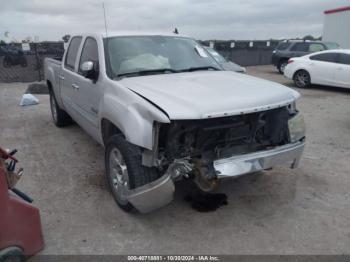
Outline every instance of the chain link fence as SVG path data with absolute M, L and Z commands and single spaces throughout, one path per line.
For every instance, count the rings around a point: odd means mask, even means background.
M 222 55 L 227 59 L 240 65 L 244 66 L 267 65 L 271 63 L 272 52 L 278 44 L 280 42 L 275 40 L 261 41 L 244 41 L 246 40 L 238 41 L 221 41 L 217 40 L 215 41 L 202 41 L 202 44 L 213 47 L 215 49 Z
M 64 42 L 43 42 L 41 43 L 19 44 L 4 44 L 0 45 L 0 82 L 31 82 L 44 80 L 43 64 L 45 57 L 49 57 L 62 58 L 64 51 Z M 201 41 L 202 44 L 213 47 L 227 59 L 243 66 L 264 65 L 271 63 L 272 52 L 280 41 Z
M 40 81 L 44 79 L 43 64 L 45 57 L 62 57 L 64 52 L 64 47 L 63 42 L 44 42 L 40 43 L 36 43 L 22 44 L 18 43 L 4 44 L 0 44 L 0 82 L 29 82 Z

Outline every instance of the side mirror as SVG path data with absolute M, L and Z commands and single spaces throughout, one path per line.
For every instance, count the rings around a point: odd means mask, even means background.
M 89 79 L 93 80 L 94 84 L 97 81 L 99 73 L 98 64 L 94 62 L 90 61 L 85 61 L 87 62 L 82 63 L 80 67 L 80 71 L 81 71 L 83 76 Z

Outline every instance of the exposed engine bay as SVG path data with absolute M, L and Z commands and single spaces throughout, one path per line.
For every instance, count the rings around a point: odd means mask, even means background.
M 160 170 L 170 170 L 174 179 L 176 179 L 183 176 L 193 178 L 199 187 L 205 191 L 210 191 L 214 189 L 218 183 L 215 171 L 212 164 L 215 160 L 272 148 L 290 143 L 290 138 L 288 126 L 288 120 L 297 113 L 289 106 L 271 110 L 241 115 L 199 120 L 183 120 L 173 121 L 169 124 L 163 124 L 159 127 L 158 138 L 158 161 Z

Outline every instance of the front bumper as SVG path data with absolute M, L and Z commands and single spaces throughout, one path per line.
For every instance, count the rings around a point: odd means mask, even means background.
M 289 164 L 291 168 L 296 168 L 298 165 L 304 148 L 305 142 L 298 142 L 277 147 L 273 149 L 236 156 L 234 156 L 227 158 L 214 161 L 213 165 L 219 179 L 220 178 L 229 177 L 233 177 L 241 175 L 255 172 L 272 168 L 272 167 L 283 164 Z
M 165 175 L 158 179 L 150 183 L 132 190 L 129 190 L 127 198 L 130 203 L 141 213 L 147 213 L 164 206 L 168 204 L 172 201 L 175 188 L 174 184 L 169 173 L 166 173 Z
M 215 170 L 218 178 L 233 177 L 254 172 L 272 168 L 272 167 L 283 164 L 289 164 L 291 168 L 296 168 L 298 164 L 304 148 L 304 142 L 298 142 L 277 147 L 273 149 L 235 156 L 214 161 L 213 164 Z M 172 201 L 175 189 L 173 179 L 174 171 L 170 167 L 167 172 L 160 178 L 150 183 L 135 189 L 129 191 L 127 197 L 129 202 L 138 210 L 142 213 L 147 213 L 166 205 Z

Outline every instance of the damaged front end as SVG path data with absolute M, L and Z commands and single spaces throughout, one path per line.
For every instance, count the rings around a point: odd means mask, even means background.
M 143 194 L 135 193 L 140 201 L 129 201 L 142 212 L 147 212 L 170 202 L 174 191 L 173 182 L 184 177 L 194 180 L 200 189 L 207 192 L 213 190 L 218 186 L 220 178 L 237 176 L 268 169 L 281 164 L 289 164 L 291 168 L 296 168 L 304 148 L 305 128 L 301 114 L 295 109 L 295 103 L 288 106 L 270 110 L 233 116 L 195 120 L 175 120 L 168 124 L 156 124 L 154 140 L 156 146 L 153 151 L 145 151 L 143 155 L 143 164 L 147 166 L 155 166 L 163 176 L 149 185 Z M 143 202 L 147 202 L 145 209 Z M 147 200 L 149 195 L 152 200 Z

